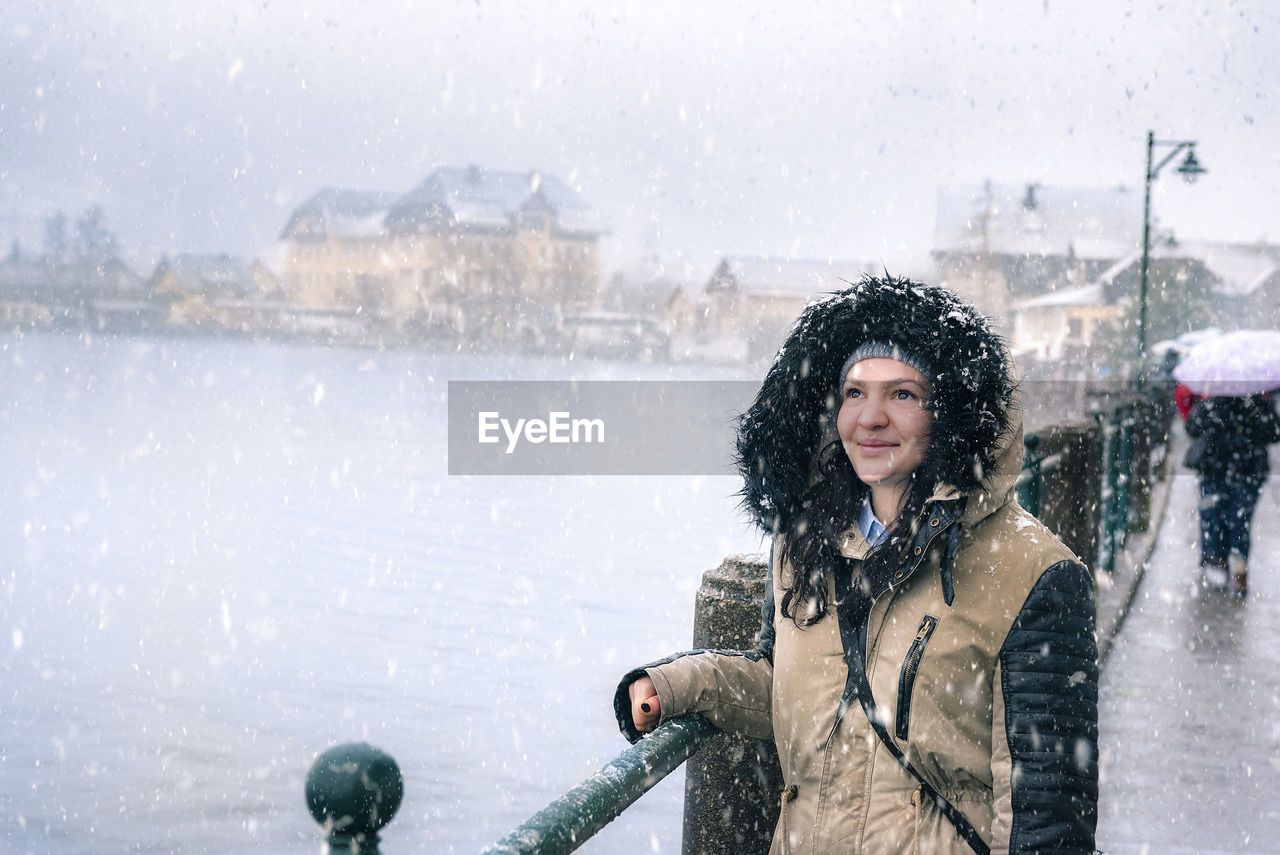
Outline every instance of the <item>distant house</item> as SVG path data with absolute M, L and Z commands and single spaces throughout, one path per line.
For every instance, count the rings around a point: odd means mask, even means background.
M 685 285 L 662 277 L 639 283 L 626 282 L 620 274 L 600 296 L 600 305 L 604 311 L 631 315 L 655 321 L 668 335 L 683 335 L 695 333 L 700 326 L 703 314 L 690 295 L 689 290 Z
M 988 182 L 980 186 L 943 187 L 939 191 L 933 258 L 945 283 L 990 315 L 1005 318 L 1011 305 L 1055 291 L 1080 287 L 1092 281 L 1141 244 L 1142 202 L 1141 192 L 1127 188 L 1065 187 L 1039 184 L 1005 185 Z
M 1220 325 L 1230 328 L 1280 328 L 1280 245 L 1261 243 L 1235 243 L 1200 241 L 1183 241 L 1180 245 L 1185 252 L 1195 254 L 1215 276 Z
M 712 338 L 741 340 L 747 343 L 749 358 L 759 358 L 774 352 L 781 343 L 787 331 L 806 305 L 822 294 L 838 290 L 861 278 L 864 271 L 873 270 L 873 265 L 848 261 L 783 259 L 745 256 L 730 256 L 721 260 L 705 287 L 708 304 L 708 333 Z
M 598 286 L 598 240 L 603 231 L 598 212 L 560 179 L 538 172 L 506 172 L 473 167 L 439 168 L 404 196 L 324 190 L 298 208 L 280 236 L 287 242 L 285 283 L 289 299 L 301 303 L 359 305 L 365 313 L 392 327 L 419 326 L 482 339 L 538 339 L 557 326 L 564 314 L 584 312 L 595 303 Z
M 119 258 L 111 257 L 100 261 L 52 262 L 42 258 L 26 259 L 12 256 L 0 262 L 0 323 L 38 327 L 100 325 L 111 319 L 126 319 L 129 324 L 148 325 L 152 319 L 143 279 Z
M 1036 358 L 1058 360 L 1071 353 L 1091 348 L 1098 327 L 1117 316 L 1122 309 L 1117 303 L 1107 303 L 1107 294 L 1101 282 L 1061 289 L 1014 304 L 1010 311 L 1012 322 L 1012 342 L 1017 351 L 1033 353 Z
M 224 254 L 181 254 L 173 258 L 160 261 L 148 282 L 148 291 L 167 306 L 166 323 L 182 327 L 248 331 L 262 328 L 263 304 L 280 298 L 282 289 L 279 279 L 262 263 Z
M 1280 269 L 1272 269 L 1255 281 L 1244 302 L 1244 311 L 1246 316 L 1253 320 L 1248 323 L 1240 323 L 1241 328 L 1254 327 L 1280 329 Z
M 391 267 L 382 223 L 395 197 L 389 193 L 325 188 L 309 198 L 293 212 L 281 235 L 286 244 L 284 289 L 289 301 L 319 309 L 348 308 L 377 305 L 390 283 Z
M 560 331 L 561 345 L 566 351 L 581 355 L 614 356 L 647 360 L 670 357 L 672 340 L 695 331 L 700 318 L 685 286 L 662 277 L 640 282 L 631 282 L 620 272 L 600 294 L 597 310 L 564 314 Z
M 1151 247 L 1148 275 L 1148 306 L 1165 301 L 1176 303 L 1185 296 L 1205 295 L 1210 298 L 1213 317 L 1178 316 L 1164 319 L 1162 328 L 1157 317 L 1149 317 L 1148 344 L 1210 323 L 1229 328 L 1272 327 L 1280 316 L 1280 245 L 1165 240 Z M 1016 303 L 1011 309 L 1014 344 L 1018 349 L 1034 353 L 1043 358 L 1056 359 L 1071 351 L 1093 347 L 1099 326 L 1119 316 L 1140 293 L 1141 251 L 1133 250 L 1101 273 L 1087 285 L 1059 290 Z

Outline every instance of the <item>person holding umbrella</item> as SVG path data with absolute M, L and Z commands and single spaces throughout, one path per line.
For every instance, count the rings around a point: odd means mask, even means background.
M 1194 403 L 1186 423 L 1186 432 L 1199 446 L 1194 461 L 1200 485 L 1201 564 L 1207 580 L 1225 586 L 1229 574 L 1232 591 L 1239 596 L 1246 596 L 1251 536 L 1251 523 L 1261 490 L 1269 474 L 1269 445 L 1280 441 L 1280 423 L 1272 396 L 1259 394 L 1242 397 L 1214 396 Z
M 774 536 L 758 647 L 750 651 L 689 651 L 626 673 L 613 698 L 619 726 L 632 742 L 673 716 L 702 713 L 717 727 L 776 742 L 785 781 L 772 852 L 1094 853 L 1097 812 L 1097 660 L 1093 575 L 1047 528 L 1019 506 L 1014 489 L 1023 454 L 1020 402 L 1006 346 L 973 307 L 945 289 L 887 276 L 867 278 L 809 305 L 798 318 L 738 428 L 737 457 L 745 505 L 764 532 Z
M 1207 582 L 1225 586 L 1229 580 L 1234 594 L 1247 595 L 1252 520 L 1261 490 L 1270 472 L 1268 446 L 1280 441 L 1280 421 L 1270 391 L 1280 387 L 1280 330 L 1247 330 L 1227 333 L 1194 346 L 1174 371 L 1174 377 L 1202 398 L 1193 404 L 1184 429 L 1192 440 L 1185 463 L 1199 474 L 1201 567 Z

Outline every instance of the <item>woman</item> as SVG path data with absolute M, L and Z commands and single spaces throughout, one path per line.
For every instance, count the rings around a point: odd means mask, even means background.
M 1270 398 L 1262 395 L 1247 397 L 1212 397 L 1200 400 L 1192 408 L 1185 425 L 1186 432 L 1200 447 L 1194 467 L 1198 472 L 1201 498 L 1199 508 L 1201 527 L 1201 565 L 1206 581 L 1225 586 L 1229 574 L 1232 591 L 1239 596 L 1246 596 L 1252 520 L 1261 489 L 1269 474 L 1269 458 L 1267 446 L 1280 440 L 1280 419 Z
M 1005 347 L 974 309 L 943 289 L 886 276 L 864 280 L 805 308 L 738 429 L 738 464 L 745 481 L 744 505 L 774 541 L 759 649 L 740 653 L 695 650 L 626 674 L 614 700 L 621 728 L 632 741 L 670 717 L 700 712 L 721 728 L 776 741 L 786 785 L 772 852 L 1094 852 L 1097 787 L 1096 651 L 1092 575 L 1056 538 L 1018 505 L 1012 491 L 1021 465 L 1021 416 Z

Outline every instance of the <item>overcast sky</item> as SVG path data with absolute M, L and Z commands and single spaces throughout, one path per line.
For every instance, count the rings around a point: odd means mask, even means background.
M 1272 2 L 1075 0 L 786 2 L 608 2 L 350 0 L 111 0 L 107 2 L 0 0 L 0 236 L 20 232 L 38 244 L 40 220 L 60 207 L 72 215 L 96 201 L 142 273 L 162 254 L 189 251 L 271 256 L 290 211 L 323 186 L 406 192 L 441 165 L 548 171 L 567 181 L 604 214 L 606 274 L 650 256 L 695 280 L 706 279 L 721 253 L 876 259 L 898 271 L 924 258 L 932 242 L 938 186 L 983 181 L 1141 187 L 1148 129 L 1163 139 L 1194 139 L 1209 174 L 1188 188 L 1169 167 L 1156 184 L 1153 204 L 1160 222 L 1184 237 L 1280 240 L 1280 5 Z

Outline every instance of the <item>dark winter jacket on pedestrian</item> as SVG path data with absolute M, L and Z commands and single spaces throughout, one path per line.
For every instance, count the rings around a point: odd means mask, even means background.
M 1201 478 L 1212 483 L 1238 483 L 1259 489 L 1266 480 L 1270 470 L 1267 446 L 1280 441 L 1280 420 L 1277 416 L 1274 401 L 1268 397 L 1256 395 L 1247 397 L 1216 396 L 1199 401 L 1192 408 L 1185 425 L 1186 432 L 1194 441 L 1204 443 L 1197 468 Z
M 952 823 L 877 737 L 857 696 L 858 672 L 865 673 L 886 734 L 932 789 L 960 811 L 992 852 L 1094 853 L 1097 792 L 1097 676 L 1093 584 L 1090 572 L 1054 535 L 1018 505 L 1013 490 L 1022 460 L 1021 412 L 1004 346 L 969 306 L 943 290 L 891 279 L 860 284 L 805 309 L 739 429 L 739 453 L 746 506 L 774 540 L 759 649 L 744 652 L 692 651 L 626 674 L 614 700 L 621 728 L 632 741 L 641 737 L 631 720 L 626 686 L 645 673 L 655 682 L 662 718 L 700 712 L 720 728 L 776 741 L 786 786 L 772 853 L 973 852 Z M 929 448 L 917 471 L 936 482 L 891 563 L 870 562 L 871 548 L 855 523 L 838 535 L 838 566 L 826 582 L 826 618 L 810 623 L 783 615 L 781 600 L 798 575 L 784 546 L 813 491 L 820 451 L 831 439 L 833 377 L 863 340 L 888 341 L 929 357 L 939 369 L 928 404 L 934 415 Z

